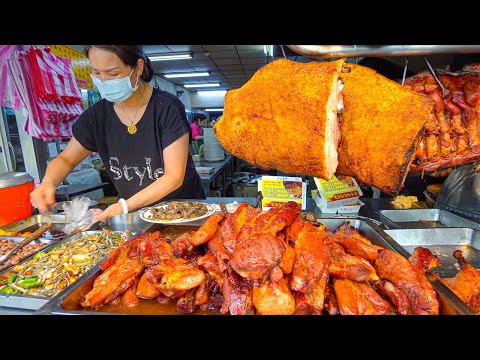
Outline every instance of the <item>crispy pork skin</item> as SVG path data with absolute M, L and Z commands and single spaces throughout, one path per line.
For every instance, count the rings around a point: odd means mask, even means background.
M 222 117 L 214 126 L 216 136 L 225 149 L 240 158 L 267 169 L 276 169 L 284 172 L 316 176 L 325 179 L 330 179 L 337 167 L 337 147 L 339 139 L 338 110 L 341 106 L 340 93 L 342 84 L 338 81 L 344 59 L 328 62 L 299 63 L 285 59 L 279 59 L 259 69 L 250 80 L 240 88 L 228 92 L 225 97 L 224 112 Z
M 416 150 L 417 138 L 433 109 L 434 101 L 426 96 L 412 91 L 364 66 L 349 63 L 344 66 L 349 67 L 352 71 L 341 74 L 344 85 L 343 94 L 344 108 L 340 123 L 342 140 L 338 150 L 339 162 L 337 173 L 354 176 L 358 181 L 368 185 L 372 185 L 389 194 L 395 194 L 401 189 Z

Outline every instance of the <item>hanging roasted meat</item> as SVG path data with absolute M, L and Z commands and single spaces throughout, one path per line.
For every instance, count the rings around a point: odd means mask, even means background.
M 470 162 L 480 160 L 480 72 L 467 72 L 451 73 L 440 70 L 438 77 L 445 90 L 444 94 L 439 84 L 430 73 L 422 73 L 406 79 L 404 86 L 417 92 L 426 94 L 435 101 L 434 113 L 428 118 L 423 134 L 419 136 L 419 144 L 410 171 L 417 172 L 425 171 L 430 172 L 448 168 Z
M 354 176 L 357 180 L 367 185 L 372 185 L 389 194 L 396 194 L 402 187 L 410 165 L 414 157 L 418 136 L 421 132 L 434 105 L 432 100 L 425 96 L 419 96 L 414 92 L 364 66 L 349 63 L 344 66 L 352 70 L 341 74 L 345 85 L 343 90 L 344 108 L 340 121 L 342 139 L 338 150 L 339 162 L 337 173 Z
M 342 84 L 339 76 L 344 59 L 330 62 L 321 62 L 299 63 L 285 59 L 279 59 L 263 67 L 245 84 L 241 88 L 229 91 L 225 97 L 224 112 L 222 117 L 214 126 L 216 136 L 225 149 L 238 157 L 251 163 L 269 169 L 273 168 L 291 174 L 305 174 L 330 179 L 337 167 L 337 149 L 340 138 L 338 114 L 342 107 L 341 94 Z

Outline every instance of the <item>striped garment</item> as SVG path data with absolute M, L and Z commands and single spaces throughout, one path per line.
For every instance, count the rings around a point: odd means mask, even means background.
M 75 102 L 70 104 L 62 100 L 58 101 L 45 99 L 38 96 L 40 90 L 36 90 L 31 58 L 26 51 L 14 51 L 12 55 L 7 61 L 9 71 L 14 81 L 15 88 L 20 97 L 25 118 L 24 129 L 28 135 L 44 140 L 54 140 L 72 137 L 71 128 L 73 123 L 83 111 L 81 103 Z M 66 90 L 62 92 L 59 87 L 55 87 L 57 94 L 71 94 L 71 92 Z

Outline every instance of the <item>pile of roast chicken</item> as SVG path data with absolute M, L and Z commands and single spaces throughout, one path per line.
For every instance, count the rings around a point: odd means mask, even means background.
M 235 315 L 258 314 L 266 315 L 307 314 L 379 315 L 394 314 L 439 314 L 439 305 L 435 290 L 425 276 L 420 257 L 412 257 L 410 261 L 393 251 L 373 244 L 347 222 L 335 231 L 327 230 L 323 224 L 302 219 L 298 204 L 291 202 L 264 212 L 243 202 L 233 214 L 217 213 L 208 218 L 198 230 L 185 233 L 175 238 L 166 238 L 159 232 L 145 233 L 131 239 L 110 253 L 108 258 L 99 265 L 103 271 L 95 280 L 92 288 L 81 301 L 82 306 L 92 309 L 100 309 L 103 305 L 121 302 L 132 309 L 140 304 L 141 299 L 156 299 L 159 303 L 175 302 L 177 310 L 182 313 L 195 313 L 201 311 Z

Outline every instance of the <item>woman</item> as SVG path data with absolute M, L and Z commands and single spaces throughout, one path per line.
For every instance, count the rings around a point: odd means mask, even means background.
M 97 221 L 120 214 L 130 212 L 163 199 L 194 198 L 198 199 L 205 198 L 204 190 L 189 151 L 190 130 L 183 105 L 177 97 L 159 89 L 154 89 L 149 83 L 153 76 L 153 67 L 140 45 L 90 45 L 84 50 L 92 69 L 91 76 L 103 99 L 85 111 L 74 124 L 72 128 L 73 136 L 64 151 L 48 165 L 46 173 L 41 185 L 31 193 L 32 204 L 42 212 L 47 211 L 55 202 L 55 192 L 58 185 L 72 170 L 78 164 L 93 152 L 98 152 L 119 194 L 119 202 L 110 206 L 98 216 Z
M 199 122 L 199 118 L 196 116 L 194 116 L 192 124 L 190 125 L 192 134 L 192 139 L 197 140 L 203 140 L 203 136 L 201 136 L 201 129 L 198 122 Z

